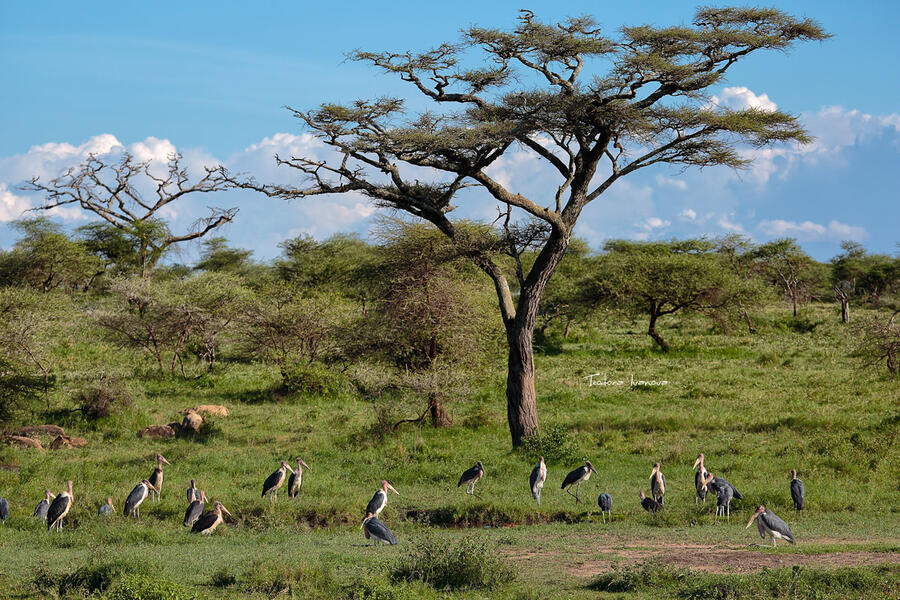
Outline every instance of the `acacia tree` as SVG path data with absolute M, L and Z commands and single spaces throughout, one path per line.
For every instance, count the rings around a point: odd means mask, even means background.
M 795 318 L 798 313 L 798 304 L 809 299 L 812 289 L 817 285 L 814 261 L 799 246 L 794 239 L 779 239 L 759 246 L 751 253 L 754 263 L 760 274 L 774 286 L 782 290 L 783 294 L 788 297 L 792 305 L 792 313 Z
M 512 31 L 475 27 L 465 29 L 460 43 L 445 43 L 423 53 L 354 51 L 349 57 L 393 74 L 433 103 L 433 111 L 406 118 L 402 99 L 359 100 L 349 105 L 325 104 L 312 111 L 288 109 L 335 154 L 334 160 L 305 157 L 275 158 L 279 164 L 299 170 L 306 180 L 301 186 L 247 185 L 271 196 L 297 198 L 353 192 L 363 194 L 380 205 L 404 211 L 433 223 L 493 280 L 508 342 L 507 411 L 514 448 L 538 427 L 532 338 L 543 290 L 568 247 L 581 211 L 621 178 L 653 164 L 743 167 L 749 162 L 739 151 L 738 144 L 762 147 L 778 142 L 810 140 L 796 117 L 779 111 L 733 110 L 710 103 L 710 88 L 722 82 L 729 68 L 752 53 L 766 49 L 785 51 L 795 42 L 829 37 L 815 21 L 793 17 L 774 9 L 740 8 L 701 8 L 690 26 L 623 28 L 617 40 L 603 36 L 592 17 L 571 18 L 560 24 L 541 23 L 525 10 Z M 516 295 L 506 272 L 485 244 L 477 243 L 450 218 L 454 199 L 463 198 L 478 202 L 496 202 L 521 216 L 543 222 L 548 230 L 529 269 L 515 271 Z M 491 165 L 518 146 L 535 154 L 553 170 L 559 187 L 549 197 L 529 197 L 526 191 L 508 186 L 490 174 Z M 475 186 L 487 193 L 458 195 L 465 188 Z M 613 66 L 605 73 L 593 69 L 594 64 Z
M 136 248 L 142 277 L 148 278 L 160 259 L 173 245 L 203 237 L 207 233 L 232 221 L 238 209 L 209 207 L 210 214 L 196 221 L 188 232 L 179 235 L 172 233 L 164 220 L 159 217 L 164 208 L 190 194 L 217 192 L 229 189 L 231 180 L 223 166 L 205 167 L 205 174 L 191 183 L 188 171 L 180 165 L 182 155 L 176 154 L 169 157 L 164 174 L 156 174 L 148 161 L 139 161 L 126 151 L 118 161 L 109 161 L 92 154 L 81 164 L 70 168 L 58 177 L 44 184 L 36 177 L 22 186 L 21 190 L 45 193 L 44 202 L 35 210 L 49 210 L 60 206 L 75 205 L 97 216 L 137 241 Z

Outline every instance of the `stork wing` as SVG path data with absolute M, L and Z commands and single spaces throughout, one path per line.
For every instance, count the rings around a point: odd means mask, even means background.
M 369 535 L 377 540 L 380 540 L 392 545 L 397 544 L 397 539 L 385 524 L 376 518 L 371 518 L 366 522 L 365 527 L 366 531 Z
M 282 480 L 284 476 L 284 471 L 278 470 L 267 477 L 263 485 L 262 497 L 263 497 L 277 486 Z
M 458 487 L 467 482 L 475 478 L 479 471 L 477 465 L 465 471 L 460 478 L 458 483 Z
M 194 533 L 199 533 L 209 528 L 217 519 L 217 514 L 213 511 L 208 511 L 198 518 L 194 523 L 191 530 Z
M 62 495 L 58 495 L 53 501 L 48 510 L 47 524 L 49 530 L 52 527 L 65 511 L 68 504 L 68 496 Z

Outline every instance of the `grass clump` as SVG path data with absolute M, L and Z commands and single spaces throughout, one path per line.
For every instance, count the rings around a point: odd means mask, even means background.
M 530 460 L 537 460 L 540 456 L 544 457 L 546 462 L 560 462 L 567 463 L 579 461 L 579 448 L 576 440 L 571 437 L 565 427 L 561 425 L 555 425 L 524 439 L 523 448 Z
M 447 589 L 455 590 L 466 589 L 495 590 L 514 580 L 516 575 L 514 568 L 497 554 L 496 550 L 485 541 L 472 536 L 466 536 L 457 541 L 427 537 L 416 543 L 396 562 L 390 573 L 392 581 L 421 582 L 440 590 Z
M 33 579 L 33 584 L 42 594 L 55 593 L 62 597 L 67 597 L 75 595 L 87 595 L 106 591 L 117 581 L 127 575 L 149 575 L 151 571 L 150 566 L 144 563 L 120 559 L 99 561 L 95 560 L 73 571 L 64 573 L 53 573 L 42 567 L 37 570 Z
M 200 600 L 200 596 L 189 592 L 182 586 L 173 582 L 146 575 L 127 575 L 115 584 L 107 596 L 105 600 Z
M 340 596 L 340 587 L 329 569 L 322 567 L 310 567 L 301 563 L 297 564 L 290 564 L 261 561 L 254 564 L 242 574 L 238 581 L 243 591 L 268 597 L 284 595 L 309 599 L 332 599 Z

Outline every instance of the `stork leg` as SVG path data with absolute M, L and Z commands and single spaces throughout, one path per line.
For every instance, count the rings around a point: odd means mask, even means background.
M 727 511 L 727 518 L 729 524 L 730 522 L 730 502 L 726 505 Z

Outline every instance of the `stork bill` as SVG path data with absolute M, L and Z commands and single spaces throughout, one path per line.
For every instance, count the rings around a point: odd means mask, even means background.
M 397 539 L 387 526 L 374 515 L 368 514 L 363 523 L 363 527 L 366 539 L 373 539 L 373 546 L 377 546 L 379 542 L 385 543 L 390 545 L 394 545 L 398 543 Z
M 290 475 L 288 482 L 288 493 L 289 499 L 293 499 L 298 496 L 301 488 L 302 480 L 303 466 L 310 470 L 312 469 L 301 458 L 297 458 L 297 470 Z
M 73 482 L 69 479 L 66 489 L 54 498 L 53 502 L 49 506 L 47 518 L 47 530 L 54 529 L 58 531 L 62 531 L 62 522 L 69 512 L 74 501 L 73 490 Z
M 533 499 L 537 500 L 539 506 L 541 502 L 541 492 L 547 477 L 547 468 L 543 456 L 540 456 L 539 462 L 535 466 L 532 471 L 529 478 L 529 483 Z
M 580 502 L 579 492 L 581 483 L 589 479 L 591 472 L 598 473 L 590 461 L 586 461 L 584 466 L 578 467 L 567 474 L 562 484 L 561 489 L 566 489 L 567 492 L 575 498 L 576 504 Z M 571 488 L 574 484 L 576 488 L 576 493 L 572 495 Z
M 367 515 L 378 516 L 385 507 L 387 503 L 387 491 L 390 490 L 399 496 L 399 492 L 386 480 L 382 480 L 381 485 L 381 489 L 377 490 L 368 504 L 366 508 Z
M 205 513 L 198 519 L 194 523 L 191 530 L 192 533 L 199 533 L 203 535 L 211 535 L 217 526 L 223 522 L 223 512 L 231 516 L 234 516 L 218 501 L 216 501 L 213 510 Z
M 772 512 L 768 510 L 762 505 L 760 505 L 747 524 L 746 529 L 752 525 L 754 520 L 756 520 L 760 536 L 765 539 L 766 535 L 771 536 L 773 547 L 777 546 L 776 541 L 778 539 L 786 540 L 792 544 L 796 543 L 793 535 L 788 525 L 780 518 Z
M 481 461 L 477 461 L 477 463 L 472 467 L 466 470 L 461 476 L 458 483 L 458 487 L 462 486 L 465 482 L 466 486 L 466 494 L 474 495 L 477 496 L 474 491 L 475 485 L 484 475 L 484 469 Z

